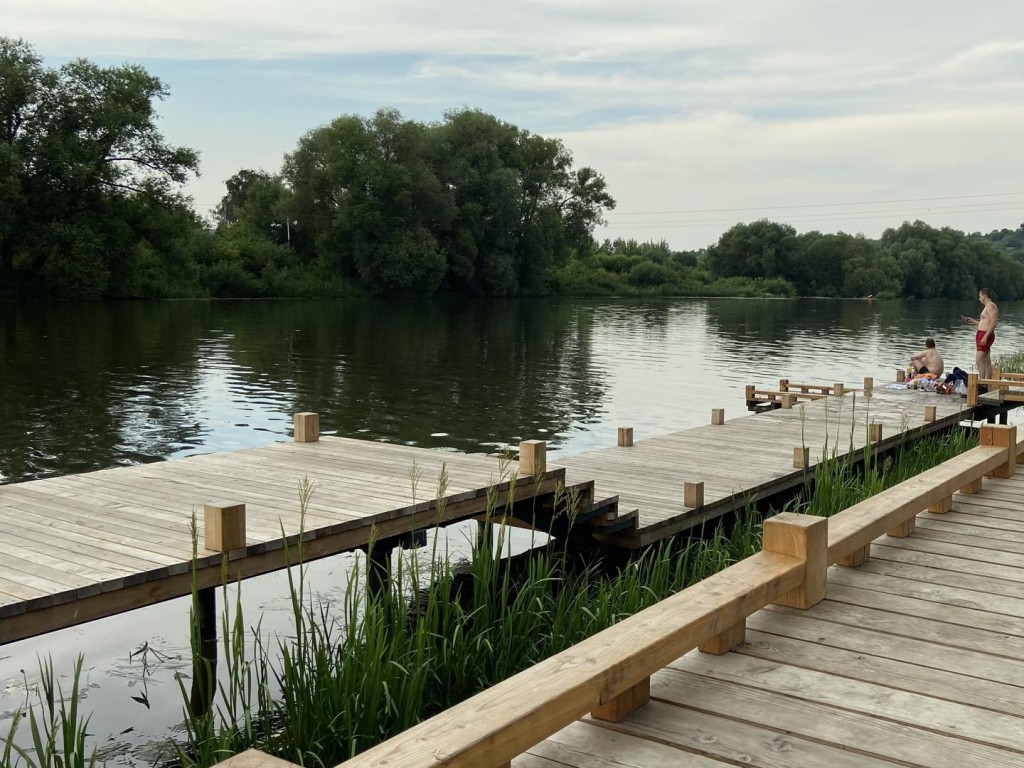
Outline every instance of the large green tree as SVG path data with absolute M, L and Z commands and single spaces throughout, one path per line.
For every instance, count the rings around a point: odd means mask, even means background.
M 96 296 L 120 292 L 138 263 L 134 258 L 138 241 L 146 232 L 125 232 L 126 223 L 138 220 L 134 212 L 152 205 L 188 210 L 177 189 L 197 169 L 198 157 L 192 150 L 169 145 L 156 127 L 155 103 L 169 95 L 163 83 L 138 65 L 102 67 L 81 58 L 55 69 L 46 67 L 25 41 L 0 38 L 0 208 L 0 276 L 5 284 L 16 280 L 45 285 L 54 293 Z

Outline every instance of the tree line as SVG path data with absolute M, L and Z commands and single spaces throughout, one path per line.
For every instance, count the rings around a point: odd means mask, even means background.
M 577 167 L 561 140 L 539 136 L 479 110 L 452 110 L 433 124 L 404 119 L 396 109 L 382 109 L 370 117 L 345 115 L 302 136 L 276 172 L 242 168 L 230 178 L 212 221 L 197 215 L 181 188 L 200 168 L 196 151 L 170 144 L 156 127 L 156 105 L 170 94 L 165 84 L 138 65 L 102 67 L 83 59 L 49 69 L 27 42 L 0 37 L 0 295 L 10 297 L 82 298 L 133 297 L 239 297 L 457 294 L 472 296 L 621 295 L 793 295 L 967 298 L 980 286 L 994 286 L 1006 300 L 1024 294 L 1024 227 L 981 236 L 915 222 L 887 230 L 878 241 L 851 234 L 797 233 L 789 224 L 767 221 L 736 224 L 707 249 L 674 252 L 665 242 L 595 241 L 594 232 L 615 204 L 603 176 L 591 167 Z

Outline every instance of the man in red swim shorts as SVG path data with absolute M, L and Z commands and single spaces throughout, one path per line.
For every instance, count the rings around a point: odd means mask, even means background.
M 992 367 L 990 353 L 991 348 L 995 340 L 995 328 L 998 323 L 999 315 L 999 309 L 993 300 L 991 289 L 983 288 L 979 290 L 978 299 L 984 307 L 979 318 L 963 317 L 964 322 L 976 325 L 976 361 L 980 379 L 992 379 Z

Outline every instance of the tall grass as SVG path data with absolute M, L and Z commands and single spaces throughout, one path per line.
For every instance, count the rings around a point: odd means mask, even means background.
M 624 566 L 611 569 L 596 561 L 579 566 L 562 544 L 551 541 L 522 561 L 504 558 L 513 499 L 501 504 L 494 488 L 488 498 L 486 521 L 466 571 L 457 571 L 436 536 L 432 546 L 395 559 L 388 590 L 371 590 L 365 571 L 369 558 L 358 563 L 339 606 L 317 605 L 306 591 L 301 545 L 293 552 L 289 580 L 293 624 L 288 635 L 268 637 L 246 621 L 238 592 L 231 602 L 225 589 L 221 626 L 222 662 L 215 705 L 207 714 L 193 714 L 183 687 L 185 740 L 170 749 L 168 759 L 184 768 L 207 766 L 252 746 L 299 764 L 334 765 L 575 643 L 760 550 L 761 514 L 750 505 L 700 537 L 666 542 L 639 553 Z M 869 452 L 862 470 L 851 461 L 827 461 L 814 471 L 814 481 L 788 509 L 827 516 L 969 448 L 975 441 L 964 433 L 955 432 L 902 447 L 895 456 L 877 460 Z M 16 718 L 0 750 L 0 767 L 77 768 L 91 763 L 84 750 L 85 719 L 78 708 L 78 662 L 72 693 L 54 696 L 52 668 L 47 667 L 40 705 L 27 710 L 35 745 L 32 751 L 12 746 L 25 718 Z M 560 492 L 555 500 L 560 514 L 571 515 L 578 500 Z M 446 494 L 447 475 L 442 471 L 436 491 L 440 499 Z M 302 509 L 310 502 L 311 487 L 299 489 Z

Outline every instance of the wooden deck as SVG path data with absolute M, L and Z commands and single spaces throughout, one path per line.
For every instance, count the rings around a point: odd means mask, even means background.
M 554 461 L 567 469 L 567 483 L 593 479 L 597 497 L 615 493 L 619 498 L 619 515 L 638 510 L 639 518 L 636 528 L 604 537 L 607 542 L 633 548 L 647 545 L 689 529 L 758 500 L 801 485 L 808 473 L 794 467 L 794 448 L 807 447 L 810 452 L 810 471 L 825 456 L 853 454 L 859 459 L 868 439 L 868 423 L 881 424 L 882 438 L 876 447 L 882 450 L 929 432 L 947 429 L 973 414 L 960 396 L 881 388 L 874 389 L 870 399 L 858 393 L 826 398 L 782 409 L 728 419 L 721 425 L 701 426 L 646 440 L 640 434 L 632 447 L 609 447 Z M 704 504 L 698 508 L 684 505 L 685 482 L 704 482 Z M 926 421 L 927 406 L 935 406 L 936 420 Z
M 192 515 L 197 513 L 200 531 L 195 584 L 201 588 L 222 583 L 222 554 L 202 547 L 203 505 L 239 502 L 246 504 L 245 546 L 230 547 L 228 577 L 236 580 L 278 569 L 296 561 L 300 529 L 305 560 L 327 556 L 437 525 L 477 517 L 486 511 L 489 489 L 496 485 L 499 505 L 510 491 L 509 473 L 519 470 L 492 456 L 466 455 L 365 441 L 326 437 L 317 442 L 281 443 L 233 452 L 0 486 L 0 529 L 4 535 L 4 556 L 0 563 L 0 644 L 188 594 L 193 586 Z M 802 445 L 810 448 L 810 468 L 825 455 L 863 452 L 870 422 L 882 425 L 881 447 L 954 424 L 970 415 L 961 398 L 878 388 L 871 399 L 849 394 L 643 440 L 628 448 L 612 447 L 558 460 L 540 478 L 518 477 L 514 498 L 550 497 L 558 484 L 579 488 L 582 502 L 575 525 L 608 544 L 630 547 L 647 545 L 804 482 L 807 470 L 793 468 L 793 449 Z M 687 507 L 683 504 L 683 482 L 704 482 L 704 504 Z M 300 484 L 306 477 L 314 488 L 303 517 L 300 508 Z M 450 481 L 442 493 L 437 486 L 443 464 Z M 925 406 L 935 407 L 935 420 L 926 420 Z
M 220 584 L 223 554 L 203 548 L 203 508 L 206 503 L 242 502 L 246 504 L 246 546 L 230 552 L 229 578 L 247 577 L 295 563 L 301 530 L 304 560 L 323 557 L 419 529 L 480 515 L 486 509 L 488 489 L 495 485 L 499 502 L 508 494 L 510 480 L 496 457 L 465 455 L 364 441 L 327 437 L 311 443 L 278 443 L 264 447 L 50 479 L 0 486 L 0 529 L 3 533 L 3 556 L 0 560 L 0 644 L 190 593 L 192 586 L 192 513 L 198 516 L 197 584 L 202 587 Z M 532 477 L 516 480 L 515 498 L 550 493 L 564 478 L 563 470 L 546 471 L 539 484 Z M 313 489 L 303 517 L 300 507 L 300 486 L 307 478 Z M 446 490 L 437 489 L 443 464 L 450 476 Z
M 748 618 L 746 642 L 721 657 L 692 651 L 651 677 L 651 701 L 616 724 L 585 717 L 511 761 L 516 768 L 646 768 L 745 765 L 784 768 L 918 766 L 922 768 L 1017 767 L 1024 765 L 1024 472 L 1007 479 L 988 479 L 979 495 L 956 495 L 950 513 L 918 515 L 916 531 L 908 538 L 882 537 L 871 546 L 871 559 L 857 568 L 831 567 L 826 600 L 805 611 L 771 605 Z

